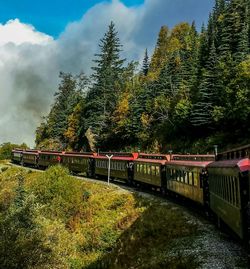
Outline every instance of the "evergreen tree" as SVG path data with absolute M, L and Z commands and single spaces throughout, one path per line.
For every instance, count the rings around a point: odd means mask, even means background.
M 199 92 L 199 101 L 195 104 L 193 109 L 191 122 L 196 126 L 211 127 L 213 120 L 213 111 L 214 107 L 218 101 L 218 97 L 220 94 L 220 86 L 218 76 L 220 75 L 216 71 L 218 67 L 218 61 L 214 42 L 213 41 L 211 48 L 210 54 L 207 63 L 206 68 L 203 74 L 203 78 L 200 85 Z
M 149 69 L 149 59 L 147 49 L 145 51 L 142 67 L 142 72 L 144 76 L 147 76 Z
M 161 70 L 164 66 L 167 60 L 167 48 L 169 39 L 168 38 L 168 34 L 169 30 L 168 30 L 167 26 L 162 26 L 159 33 L 157 43 L 153 54 L 150 62 L 149 69 L 149 74 L 152 79 L 156 79 L 158 77 Z
M 67 138 L 65 137 L 65 133 L 68 127 L 68 119 L 74 110 L 75 106 L 83 99 L 83 87 L 87 87 L 87 79 L 85 75 L 81 73 L 81 74 L 75 77 L 72 74 L 60 72 L 61 81 L 59 85 L 58 90 L 54 95 L 55 99 L 54 103 L 48 116 L 43 119 L 43 121 L 36 131 L 36 142 L 38 147 L 42 143 L 46 140 L 50 140 L 52 144 L 57 144 L 58 148 L 62 149 L 67 146 Z
M 92 78 L 94 82 L 87 96 L 86 113 L 87 118 L 88 122 L 88 126 L 91 126 L 95 133 L 99 134 L 103 128 L 107 127 L 107 121 L 117 105 L 118 95 L 120 91 L 121 75 L 123 71 L 123 64 L 125 60 L 120 58 L 121 46 L 120 41 L 113 22 L 111 22 L 107 31 L 104 36 L 100 41 L 99 48 L 100 46 L 100 53 L 94 55 L 98 58 L 93 61 L 97 64 L 92 68 L 94 71 Z

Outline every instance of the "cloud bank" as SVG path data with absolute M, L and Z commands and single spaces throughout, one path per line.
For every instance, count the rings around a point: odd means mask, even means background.
M 188 21 L 197 20 L 199 28 L 202 21 L 206 23 L 209 10 L 208 6 L 204 7 L 204 3 L 212 5 L 213 0 L 146 0 L 143 5 L 128 8 L 118 0 L 114 0 L 110 3 L 103 2 L 91 8 L 88 12 L 84 14 L 81 20 L 68 24 L 64 32 L 55 40 L 50 36 L 37 31 L 33 26 L 21 23 L 17 18 L 0 25 L 0 139 L 0 143 L 8 141 L 18 143 L 25 142 L 32 146 L 34 142 L 34 136 L 35 130 L 41 120 L 41 117 L 47 113 L 53 100 L 53 95 L 57 88 L 59 71 L 78 73 L 82 71 L 89 74 L 91 69 L 93 56 L 98 50 L 98 42 L 105 32 L 111 20 L 115 22 L 123 48 L 123 56 L 129 60 L 141 60 L 146 47 L 152 52 L 160 27 L 165 24 L 171 27 L 182 21 Z

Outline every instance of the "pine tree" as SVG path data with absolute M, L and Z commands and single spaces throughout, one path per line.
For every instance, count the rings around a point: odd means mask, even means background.
M 168 26 L 162 26 L 159 33 L 157 43 L 153 54 L 150 62 L 149 69 L 149 75 L 154 79 L 156 79 L 158 77 L 161 70 L 164 66 L 167 60 L 167 49 L 169 38 L 168 40 L 168 35 L 169 31 L 167 27 Z
M 106 124 L 105 122 L 115 108 L 117 103 L 117 98 L 120 90 L 119 85 L 121 77 L 123 70 L 123 64 L 125 60 L 120 58 L 121 46 L 120 41 L 113 22 L 111 22 L 108 28 L 108 30 L 100 41 L 99 48 L 100 46 L 100 53 L 94 55 L 98 58 L 93 61 L 97 64 L 92 68 L 94 71 L 92 78 L 94 82 L 87 96 L 87 105 L 86 105 L 88 121 L 89 121 L 89 126 L 92 126 L 98 133 Z
M 57 138 L 61 143 L 65 143 L 64 134 L 67 128 L 68 117 L 71 113 L 77 101 L 76 98 L 76 81 L 70 73 L 63 73 L 61 72 L 59 76 L 61 78 L 61 82 L 59 86 L 58 90 L 55 94 L 55 101 L 49 114 L 48 119 L 48 125 L 51 138 Z
M 144 76 L 147 76 L 149 69 L 149 59 L 147 49 L 145 51 L 142 67 L 142 72 Z
M 193 109 L 191 121 L 194 126 L 210 127 L 213 122 L 213 115 L 212 115 L 214 107 L 218 101 L 218 96 L 220 96 L 220 92 L 221 90 L 219 81 L 218 76 L 220 75 L 216 71 L 218 67 L 218 61 L 214 42 L 213 41 L 211 48 L 209 56 L 203 76 L 199 89 L 199 101 L 195 104 Z
M 235 55 L 235 59 L 237 63 L 239 63 L 245 60 L 247 56 L 248 55 L 250 50 L 249 51 L 248 29 L 248 25 L 245 23 L 242 27 L 242 29 L 239 35 L 239 38 L 237 47 Z
M 122 66 L 125 60 L 120 58 L 121 46 L 120 41 L 118 37 L 118 33 L 116 32 L 114 23 L 112 21 L 107 31 L 104 36 L 101 40 L 99 46 L 101 50 L 99 54 L 94 55 L 98 58 L 93 61 L 98 65 L 93 67 L 94 73 L 92 77 L 94 80 L 94 85 L 93 87 L 97 94 L 98 98 L 102 98 L 103 110 L 103 114 L 110 111 L 114 108 L 117 95 L 118 89 L 114 87 L 115 82 L 119 81 L 123 68 Z

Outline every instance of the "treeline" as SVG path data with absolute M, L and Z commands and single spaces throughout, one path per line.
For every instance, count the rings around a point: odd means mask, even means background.
M 0 144 L 0 160 L 4 160 L 11 159 L 11 153 L 13 149 L 17 148 L 24 149 L 28 149 L 28 147 L 25 143 L 19 144 L 13 144 L 9 142 L 4 143 Z
M 122 47 L 113 21 L 99 44 L 100 52 L 94 56 L 93 73 L 88 79 L 83 73 L 77 76 L 61 73 L 61 82 L 55 96 L 55 101 L 48 116 L 43 121 L 36 131 L 36 143 L 39 148 L 86 150 L 130 150 L 167 151 L 168 149 L 205 152 L 211 149 L 213 144 L 222 145 L 249 142 L 250 98 L 250 0 L 215 0 L 215 6 L 210 15 L 207 25 L 203 25 L 200 34 L 196 29 L 195 24 L 181 23 L 170 29 L 166 26 L 161 27 L 153 54 L 150 58 L 146 48 L 144 59 L 141 68 L 137 62 L 127 62 L 121 57 Z

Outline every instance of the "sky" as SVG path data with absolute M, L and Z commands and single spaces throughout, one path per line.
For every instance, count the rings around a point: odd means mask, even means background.
M 165 24 L 171 28 L 178 23 L 185 21 L 190 22 L 195 21 L 198 31 L 202 24 L 207 22 L 208 16 L 214 4 L 214 0 L 114 0 L 107 1 L 95 0 L 45 0 L 41 1 L 21 0 L 14 0 L 10 1 L 0 0 L 1 9 L 0 14 L 0 144 L 9 141 L 15 143 L 25 142 L 34 147 L 35 130 L 41 121 L 41 117 L 47 114 L 53 101 L 53 96 L 59 83 L 58 76 L 60 71 L 69 72 L 76 74 L 82 71 L 90 75 L 94 54 L 98 52 L 98 43 L 106 31 L 111 19 L 115 24 L 123 49 L 122 56 L 128 59 L 141 61 L 146 47 L 151 55 L 152 54 L 160 27 Z

